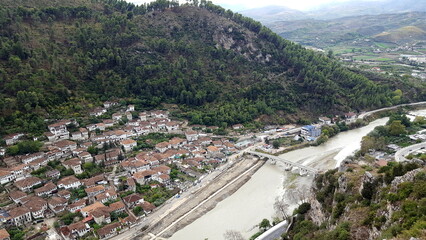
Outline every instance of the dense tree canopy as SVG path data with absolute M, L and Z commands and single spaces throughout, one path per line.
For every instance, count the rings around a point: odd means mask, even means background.
M 76 117 L 84 115 L 86 110 L 110 98 L 132 98 L 140 108 L 156 108 L 162 103 L 179 104 L 185 116 L 193 123 L 222 126 L 251 121 L 261 115 L 284 115 L 302 113 L 312 115 L 393 105 L 397 95 L 397 102 L 423 98 L 423 88 L 409 98 L 404 95 L 405 90 L 386 84 L 378 84 L 343 67 L 339 63 L 325 55 L 307 50 L 299 45 L 283 39 L 256 21 L 206 1 L 192 1 L 180 7 L 177 1 L 160 0 L 139 6 L 119 0 L 101 0 L 83 1 L 73 0 L 59 5 L 43 1 L 33 1 L 34 7 L 17 6 L 19 2 L 9 5 L 0 6 L 0 125 L 5 127 L 0 134 L 21 131 L 38 134 L 46 130 L 44 118 Z M 408 83 L 405 88 L 413 88 Z

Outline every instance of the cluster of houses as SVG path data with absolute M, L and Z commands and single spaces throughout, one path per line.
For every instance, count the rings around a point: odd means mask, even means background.
M 7 167 L 0 168 L 0 184 L 8 184 L 9 196 L 13 203 L 2 208 L 7 213 L 2 223 L 20 226 L 25 226 L 41 219 L 53 217 L 68 212 L 80 212 L 85 217 L 83 221 L 60 227 L 59 232 L 64 239 L 76 239 L 92 231 L 90 224 L 95 222 L 103 227 L 96 231 L 97 236 L 102 239 L 116 235 L 118 231 L 134 224 L 137 218 L 131 211 L 137 206 L 141 206 L 145 214 L 150 213 L 156 206 L 144 200 L 142 195 L 134 193 L 121 199 L 116 182 L 112 181 L 113 173 L 105 173 L 86 179 L 80 179 L 75 176 L 84 173 L 83 165 L 90 162 L 107 167 L 113 167 L 122 170 L 121 176 L 125 177 L 126 190 L 135 192 L 137 184 L 147 184 L 153 180 L 172 189 L 174 184 L 170 177 L 171 168 L 165 165 L 174 164 L 183 172 L 193 176 L 207 166 L 213 166 L 225 160 L 227 155 L 237 152 L 235 145 L 225 138 L 215 138 L 210 134 L 198 131 L 182 129 L 183 122 L 171 121 L 167 111 L 160 110 L 148 112 L 134 113 L 134 106 L 130 105 L 125 110 L 114 113 L 111 119 L 105 119 L 98 123 L 82 127 L 72 120 L 62 120 L 49 125 L 45 135 L 48 141 L 44 144 L 46 151 L 19 156 L 7 157 L 2 160 Z M 174 137 L 167 141 L 156 144 L 154 150 L 130 154 L 134 157 L 127 157 L 137 145 L 137 138 L 143 135 L 158 132 L 178 134 L 182 137 Z M 60 171 L 48 165 L 52 161 L 59 162 L 64 168 L 72 170 L 75 175 L 62 176 Z M 106 113 L 107 109 L 118 104 L 106 101 L 103 108 L 98 108 L 91 112 L 91 116 L 100 116 Z M 97 155 L 89 153 L 89 147 L 103 149 L 106 144 L 112 147 Z M 87 196 L 80 199 L 72 197 L 73 192 L 83 188 Z M 126 213 L 127 217 L 111 223 L 111 216 L 115 213 Z M 22 134 L 18 134 L 5 140 L 8 145 L 17 143 Z M 42 176 L 31 174 L 42 168 L 46 169 Z M 235 126 L 237 130 L 243 126 Z

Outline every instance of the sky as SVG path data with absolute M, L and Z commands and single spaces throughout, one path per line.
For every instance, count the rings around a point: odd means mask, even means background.
M 299 10 L 308 10 L 316 7 L 322 4 L 326 4 L 336 2 L 344 2 L 350 0 L 212 0 L 212 2 L 225 8 L 229 8 L 232 10 L 237 11 L 241 10 L 261 7 L 265 6 L 276 5 L 284 6 Z M 145 2 L 149 2 L 151 0 L 127 0 L 128 2 L 132 2 L 136 4 L 140 4 Z M 185 0 L 180 0 L 181 3 L 185 3 Z M 378 1 L 376 0 L 367 0 L 370 1 Z

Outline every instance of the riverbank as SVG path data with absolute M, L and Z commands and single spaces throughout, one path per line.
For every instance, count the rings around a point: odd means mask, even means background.
M 205 187 L 194 192 L 191 196 L 185 203 L 185 205 L 175 209 L 162 219 L 162 220 L 151 226 L 141 234 L 142 239 L 152 239 L 153 236 L 160 237 L 169 237 L 179 230 L 191 223 L 212 209 L 221 201 L 231 195 L 247 182 L 256 171 L 263 166 L 265 162 L 251 157 L 246 157 L 235 163 L 227 170 L 210 181 L 210 183 Z
M 403 104 L 391 107 L 379 109 L 363 113 L 358 117 L 364 119 L 368 122 L 370 122 L 380 118 L 386 117 L 390 115 L 392 113 L 394 113 L 401 110 L 405 111 L 409 111 L 420 110 L 426 108 L 426 102 L 417 102 L 419 103 Z
M 279 168 L 279 164 L 275 165 L 265 164 L 262 168 L 257 171 L 248 182 L 233 194 L 218 204 L 217 207 L 202 216 L 191 224 L 179 231 L 170 238 L 174 240 L 199 239 L 223 239 L 223 234 L 228 230 L 233 230 L 239 232 L 247 239 L 256 232 L 256 225 L 264 218 L 272 219 L 275 215 L 275 211 L 273 205 L 276 198 L 285 198 L 288 203 L 293 190 L 306 188 L 312 184 L 312 179 L 304 177 L 296 177 L 297 181 L 292 177 L 292 173 Z M 362 138 L 377 126 L 385 125 L 388 120 L 387 118 L 371 121 L 367 126 L 365 126 L 339 133 L 320 146 L 310 146 L 288 152 L 280 156 L 284 158 L 301 164 L 310 166 L 325 171 L 336 167 L 349 156 L 359 149 Z M 295 205 L 291 204 L 290 208 L 294 208 Z

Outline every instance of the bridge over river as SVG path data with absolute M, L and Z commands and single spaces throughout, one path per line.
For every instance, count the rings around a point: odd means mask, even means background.
M 315 175 L 319 173 L 319 170 L 318 170 L 314 168 L 297 163 L 272 155 L 254 151 L 248 151 L 245 153 L 255 156 L 265 158 L 267 158 L 273 161 L 274 162 L 278 162 L 284 165 L 286 168 L 291 169 L 296 166 L 299 170 L 300 175 L 311 174 Z

